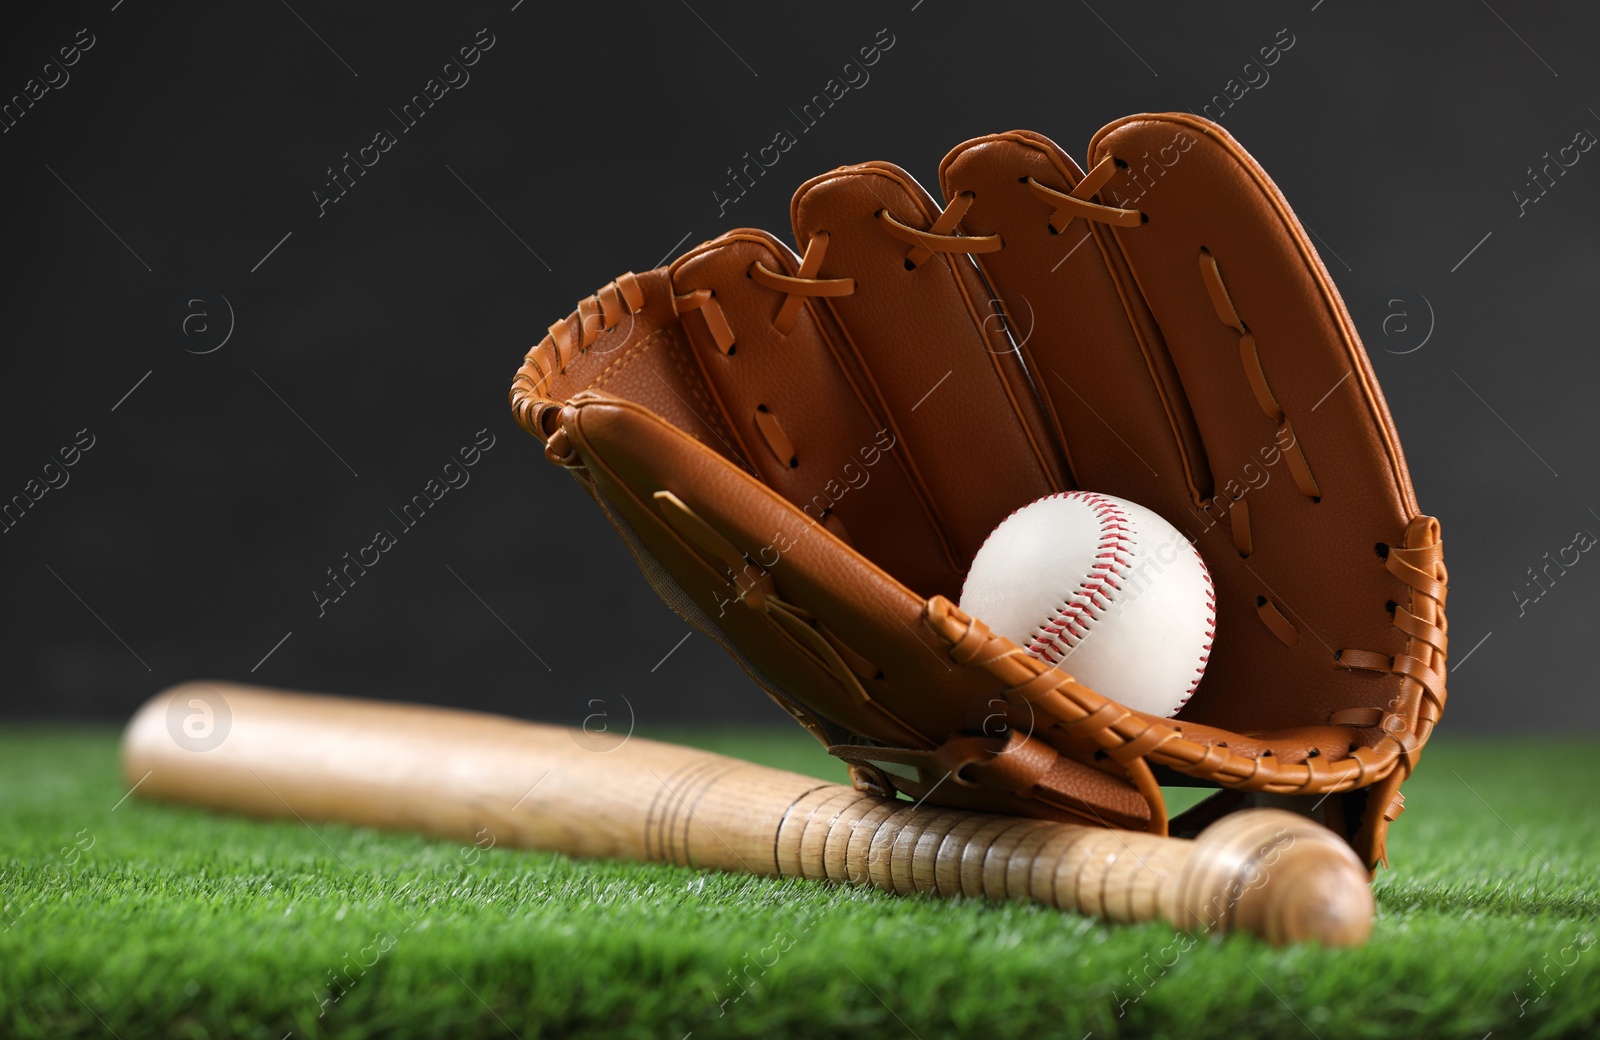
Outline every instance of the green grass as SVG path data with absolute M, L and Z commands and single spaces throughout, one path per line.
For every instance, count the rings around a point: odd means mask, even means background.
M 1408 810 L 1392 834 L 1390 869 L 1377 882 L 1381 919 L 1362 950 L 1274 949 L 1244 938 L 1176 942 L 1167 926 L 1108 926 L 1037 907 L 890 897 L 878 892 L 497 849 L 476 856 L 456 844 L 348 827 L 234 819 L 122 797 L 113 732 L 30 728 L 0 736 L 0 1032 L 8 1037 L 429 1037 L 609 1035 L 664 1038 L 757 1037 L 1122 1037 L 1485 1037 L 1590 1035 L 1600 1014 L 1600 872 L 1599 741 L 1434 741 L 1408 791 Z M 800 731 L 706 736 L 701 745 L 837 780 L 840 771 Z

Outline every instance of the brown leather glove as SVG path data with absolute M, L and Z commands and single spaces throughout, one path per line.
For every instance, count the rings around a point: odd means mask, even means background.
M 733 230 L 646 274 L 625 274 L 585 300 L 526 356 L 510 394 L 517 420 L 591 493 L 627 541 L 660 596 L 736 658 L 764 690 L 851 765 L 856 785 L 950 805 L 1166 833 L 1163 783 L 1224 789 L 1170 824 L 1184 834 L 1241 805 L 1272 801 L 1322 818 L 1375 867 L 1407 777 L 1445 702 L 1445 581 L 1437 521 L 1420 514 L 1391 419 L 1348 314 L 1306 234 L 1269 178 L 1222 127 L 1188 114 L 1129 116 L 1093 138 L 1087 175 L 1049 139 L 1023 130 L 965 142 L 940 164 L 941 207 L 903 170 L 881 161 L 837 169 L 806 182 L 791 203 L 800 257 L 762 230 Z M 1151 507 L 1195 541 L 1217 586 L 1217 634 L 1203 683 L 1174 719 L 1133 711 L 1026 653 L 955 607 L 966 568 L 992 527 L 1023 503 L 1080 486 Z

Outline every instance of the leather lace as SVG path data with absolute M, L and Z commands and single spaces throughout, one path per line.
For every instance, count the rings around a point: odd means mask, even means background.
M 643 307 L 643 295 L 633 274 L 628 273 L 581 302 L 578 312 L 551 326 L 546 337 L 525 359 L 527 371 L 518 376 L 529 393 L 524 403 L 531 406 L 534 395 L 592 345 L 601 332 L 607 332 Z M 793 276 L 773 270 L 758 260 L 748 270 L 749 278 L 785 297 L 773 319 L 774 329 L 786 335 L 792 328 L 806 298 L 847 296 L 855 291 L 856 279 L 818 277 L 830 238 L 828 231 L 816 231 L 808 242 L 799 268 Z M 955 196 L 926 229 L 911 227 L 883 208 L 875 216 L 886 232 L 910 245 L 904 261 L 913 270 L 936 253 L 992 253 L 1004 247 L 999 234 L 967 235 L 954 233 L 976 198 L 971 191 Z M 1101 204 L 1090 200 L 1115 173 L 1120 161 L 1108 156 L 1097 164 L 1070 192 L 1061 192 L 1026 176 L 1020 179 L 1035 197 L 1053 208 L 1047 225 L 1059 234 L 1075 217 L 1129 228 L 1144 221 L 1140 211 Z M 676 312 L 700 311 L 720 352 L 732 355 L 737 338 L 711 289 L 698 289 L 674 296 Z M 517 414 L 533 433 L 543 435 L 542 425 L 526 406 Z
M 1113 207 L 1091 201 L 1090 197 L 1098 192 L 1116 172 L 1119 162 L 1115 157 L 1106 156 L 1070 192 L 1064 193 L 1040 183 L 1030 176 L 1021 178 L 1032 194 L 1041 201 L 1055 208 L 1048 221 L 1051 229 L 1058 234 L 1064 231 L 1073 218 L 1081 218 L 1123 227 L 1135 227 L 1143 223 L 1145 218 L 1139 210 Z
M 969 191 L 956 194 L 925 230 L 903 222 L 885 206 L 874 215 L 885 232 L 910 246 L 904 260 L 907 270 L 914 270 L 935 254 L 985 254 L 999 251 L 1005 246 L 999 234 L 960 234 L 957 227 L 975 202 L 975 194 Z M 784 295 L 771 324 L 783 336 L 791 331 L 806 299 L 852 295 L 856 287 L 855 278 L 818 276 L 831 238 L 829 231 L 819 230 L 809 238 L 798 271 L 792 275 L 776 271 L 757 259 L 747 271 L 749 277 L 763 287 Z M 1110 155 L 1097 164 L 1070 192 L 1061 192 L 1027 176 L 1019 178 L 1036 198 L 1052 208 L 1047 225 L 1058 234 L 1077 218 L 1123 227 L 1139 226 L 1145 219 L 1141 211 L 1102 204 L 1091 200 L 1114 175 L 1120 162 Z M 711 289 L 698 289 L 675 296 L 678 312 L 700 310 L 718 350 L 727 356 L 735 352 L 736 337 Z
M 926 231 L 918 229 L 899 221 L 886 207 L 875 214 L 881 225 L 889 234 L 906 242 L 913 247 L 904 260 L 907 269 L 914 269 L 935 253 L 992 253 L 1004 247 L 999 234 L 977 235 L 959 235 L 952 233 L 975 200 L 974 192 L 962 192 L 955 196 Z
M 749 270 L 749 276 L 762 286 L 785 294 L 785 299 L 773 320 L 774 329 L 786 335 L 792 328 L 804 299 L 810 297 L 832 297 L 848 295 L 855 290 L 854 278 L 817 278 L 817 273 L 820 269 L 830 237 L 828 231 L 818 231 L 810 238 L 797 275 L 791 276 L 773 271 L 757 260 Z

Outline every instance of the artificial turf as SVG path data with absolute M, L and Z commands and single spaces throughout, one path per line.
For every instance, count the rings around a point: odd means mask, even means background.
M 1408 810 L 1391 831 L 1391 868 L 1377 880 L 1380 916 L 1369 944 L 1357 950 L 1275 949 L 1244 937 L 1177 942 L 1166 925 L 1112 926 L 1029 905 L 899 898 L 872 891 L 469 846 L 336 825 L 249 821 L 124 797 L 112 731 L 14 728 L 0 740 L 0 1035 L 14 1037 L 522 1037 L 582 1035 L 641 1037 L 1058 1037 L 1291 1038 L 1585 1036 L 1600 1029 L 1600 820 L 1596 739 L 1434 740 L 1407 791 Z M 841 773 L 801 732 L 700 734 L 701 746 L 832 779 Z

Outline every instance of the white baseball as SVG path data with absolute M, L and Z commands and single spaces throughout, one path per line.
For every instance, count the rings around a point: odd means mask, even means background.
M 1184 535 L 1155 512 L 1130 501 L 1091 492 L 1075 491 L 1048 496 L 1022 507 L 997 526 L 976 554 L 963 588 L 959 607 L 1039 658 L 1060 665 L 1080 683 L 1131 708 L 1155 715 L 1172 716 L 1189 700 L 1203 676 L 1215 632 L 1215 597 L 1211 578 L 1200 555 Z

